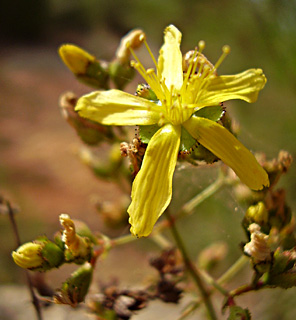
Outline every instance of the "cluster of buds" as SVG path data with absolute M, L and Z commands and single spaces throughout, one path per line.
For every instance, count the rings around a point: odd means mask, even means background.
M 63 263 L 72 263 L 81 264 L 87 261 L 90 261 L 93 255 L 93 246 L 96 240 L 92 233 L 86 225 L 82 223 L 77 223 L 82 233 L 78 234 L 75 230 L 75 225 L 73 220 L 66 214 L 60 214 L 60 221 L 65 230 L 63 231 L 62 236 L 58 235 L 55 237 L 54 241 L 49 240 L 46 236 L 40 237 L 33 241 L 23 244 L 16 250 L 12 252 L 12 256 L 15 263 L 22 268 L 34 271 L 47 271 L 51 269 L 60 267 Z
M 57 268 L 65 262 L 63 249 L 57 244 L 51 241 L 45 237 L 39 237 L 35 241 L 26 243 L 21 246 L 15 251 L 13 251 L 12 256 L 15 263 L 22 268 L 37 271 L 45 271 L 49 270 L 53 268 Z
M 130 63 L 130 51 L 128 48 L 127 43 L 133 49 L 139 48 L 142 44 L 145 35 L 142 30 L 137 29 L 131 31 L 124 37 L 123 37 L 117 50 L 115 58 L 110 62 L 99 60 L 93 55 L 92 55 L 83 49 L 73 44 L 68 44 L 62 45 L 59 49 L 59 53 L 64 63 L 76 77 L 79 81 L 84 83 L 89 86 L 99 89 L 109 89 L 110 86 L 109 81 L 111 80 L 117 89 L 122 89 L 131 81 L 134 76 L 135 72 Z
M 96 258 L 93 251 L 93 246 L 98 243 L 97 239 L 92 233 L 86 224 L 80 221 L 74 221 L 66 214 L 60 214 L 60 222 L 64 230 L 56 235 L 54 241 L 50 241 L 47 237 L 40 237 L 32 242 L 25 243 L 12 253 L 13 260 L 20 267 L 33 271 L 45 272 L 54 268 L 58 268 L 65 263 L 82 264 L 62 285 L 54 295 L 51 289 L 44 283 L 34 284 L 40 294 L 48 296 L 48 291 L 53 298 L 53 302 L 59 304 L 68 304 L 74 307 L 84 300 L 90 286 L 92 278 L 93 270 Z
M 245 195 L 246 202 L 251 204 L 245 214 L 242 224 L 250 241 L 244 245 L 243 250 L 246 255 L 250 257 L 258 279 L 260 278 L 266 286 L 278 286 L 284 288 L 288 288 L 296 285 L 296 253 L 295 249 L 296 243 L 296 236 L 295 229 L 296 223 L 290 208 L 286 202 L 285 190 L 281 189 L 274 189 L 282 174 L 286 173 L 292 162 L 292 158 L 290 154 L 284 151 L 280 151 L 278 158 L 271 161 L 266 161 L 264 156 L 261 156 L 261 161 L 269 176 L 270 182 L 270 187 L 264 191 L 248 193 L 242 192 L 241 195 Z

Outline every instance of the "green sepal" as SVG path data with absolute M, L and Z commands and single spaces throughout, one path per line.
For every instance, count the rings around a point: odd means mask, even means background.
M 197 146 L 197 141 L 190 135 L 186 129 L 182 126 L 181 131 L 181 140 L 179 150 L 181 152 L 188 152 L 188 153 L 192 151 L 192 149 L 196 144 Z
M 117 89 L 122 90 L 123 90 L 126 85 L 134 78 L 135 74 L 135 69 L 131 67 L 129 63 L 123 64 L 119 62 L 121 61 L 115 60 L 109 64 L 109 73 L 111 78 Z
M 65 244 L 62 240 L 61 235 L 61 233 L 60 232 L 56 232 L 54 236 L 54 241 L 57 246 L 63 251 L 66 249 Z
M 108 89 L 109 87 L 108 81 L 109 79 L 109 75 L 107 65 L 105 68 L 100 61 L 96 61 L 92 63 L 91 63 L 87 66 L 85 74 L 77 74 L 75 75 L 78 80 L 83 83 L 94 88 L 101 89 Z
M 219 160 L 219 158 L 203 146 L 199 144 L 195 147 L 194 148 L 191 154 L 191 157 L 195 160 L 201 161 L 205 161 L 206 163 L 211 164 Z
M 155 125 L 139 126 L 139 138 L 143 144 L 148 144 L 152 137 L 159 129 L 160 128 L 158 124 L 153 124 Z
M 48 265 L 48 269 L 57 268 L 63 264 L 64 262 L 64 253 L 60 248 L 59 246 L 52 242 L 47 242 L 44 247 L 41 251 L 42 258 L 45 260 Z
M 244 309 L 238 306 L 230 306 L 229 309 L 230 309 L 230 313 L 228 318 L 226 319 L 229 320 L 251 320 L 251 315 L 248 309 Z
M 224 114 L 224 110 L 222 106 L 218 105 L 219 106 L 212 106 L 204 107 L 200 109 L 194 113 L 196 116 L 206 118 L 215 122 L 219 121 L 223 115 Z

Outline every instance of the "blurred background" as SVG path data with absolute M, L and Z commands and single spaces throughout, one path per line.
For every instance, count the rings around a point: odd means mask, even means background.
M 207 43 L 204 53 L 213 63 L 220 57 L 222 45 L 227 44 L 231 45 L 231 53 L 219 69 L 219 74 L 233 74 L 255 66 L 263 69 L 268 81 L 257 102 L 252 104 L 236 101 L 227 104 L 228 110 L 241 126 L 240 139 L 252 152 L 263 151 L 269 159 L 277 156 L 279 150 L 284 149 L 296 157 L 296 0 L 161 0 L 138 1 L 134 0 L 74 0 L 70 1 L 50 0 L 23 0 L 9 1 L 5 0 L 0 3 L 0 193 L 18 205 L 22 210 L 17 216 L 22 242 L 29 241 L 41 234 L 51 235 L 59 229 L 58 218 L 60 213 L 68 213 L 74 218 L 82 218 L 95 230 L 100 230 L 115 236 L 128 232 L 128 228 L 111 232 L 104 226 L 93 205 L 93 197 L 114 202 L 122 192 L 112 182 L 99 180 L 81 163 L 76 154 L 81 143 L 75 132 L 62 118 L 58 105 L 60 95 L 69 89 L 79 95 L 89 92 L 89 88 L 79 83 L 61 61 L 57 53 L 58 47 L 64 43 L 74 43 L 84 48 L 99 59 L 112 60 L 121 37 L 134 28 L 142 28 L 147 34 L 148 42 L 156 56 L 163 39 L 163 30 L 168 24 L 174 23 L 183 33 L 182 48 L 183 53 L 194 48 L 201 39 Z M 202 249 L 214 241 L 222 240 L 228 244 L 229 250 L 227 257 L 216 271 L 216 275 L 222 274 L 240 255 L 239 243 L 246 240 L 240 223 L 246 209 L 237 203 L 231 190 L 226 189 L 219 192 L 196 210 L 196 214 L 181 222 L 179 226 L 193 257 Z M 118 277 L 123 285 L 137 284 L 154 272 L 148 264 L 149 254 L 159 249 L 149 240 L 140 240 L 132 244 L 121 247 L 111 252 L 108 258 L 98 266 L 98 278 L 108 281 L 114 276 Z M 294 288 L 286 291 L 272 290 L 250 294 L 239 299 L 242 306 L 249 307 L 255 319 L 292 319 L 296 309 L 293 297 L 296 292 Z M 14 301 L 17 293 L 8 298 L 7 293 L 13 285 L 24 285 L 24 274 L 12 261 L 11 253 L 16 247 L 10 224 L 6 216 L 0 216 L 0 301 Z M 215 180 L 216 170 L 186 168 L 176 172 L 174 182 L 174 204 L 176 208 Z M 286 187 L 288 202 L 295 213 L 296 168 L 294 163 L 289 173 L 281 179 L 280 186 Z M 48 276 L 56 288 L 67 274 L 54 271 Z M 247 272 L 233 281 L 233 286 L 250 280 L 251 272 Z M 136 78 L 126 89 L 133 94 L 140 78 Z M 21 310 L 29 306 L 25 291 L 24 305 L 15 306 Z M 2 302 L 0 314 L 10 314 Z M 149 314 L 145 316 L 134 319 L 150 319 Z M 178 319 L 173 315 L 162 319 Z M 149 67 L 150 59 L 144 64 Z

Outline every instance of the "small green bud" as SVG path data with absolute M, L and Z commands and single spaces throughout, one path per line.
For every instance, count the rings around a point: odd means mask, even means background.
M 23 268 L 31 270 L 40 271 L 44 271 L 49 270 L 53 268 L 58 268 L 64 261 L 64 253 L 62 249 L 57 245 L 53 242 L 49 241 L 46 237 L 41 237 L 34 242 L 26 243 L 18 248 L 18 249 L 11 254 L 16 264 Z
M 80 267 L 74 272 L 72 273 L 70 278 L 69 278 L 63 283 L 61 288 L 58 293 L 54 297 L 54 302 L 58 304 L 68 304 L 72 306 L 72 307 L 76 307 L 78 303 L 83 302 L 88 292 L 89 287 L 92 279 L 93 272 L 93 268 L 90 263 L 86 263 Z
M 68 44 L 63 44 L 59 49 L 59 54 L 66 66 L 72 71 L 79 81 L 96 88 L 108 89 L 108 81 L 109 77 L 108 72 L 108 66 L 106 62 L 96 60 L 95 56 L 90 54 L 76 45 Z
M 74 223 L 70 216 L 66 214 L 60 214 L 60 222 L 64 229 L 62 236 L 62 240 L 65 244 L 66 249 L 65 252 L 65 257 L 67 261 L 72 262 L 72 261 L 78 264 L 81 264 L 86 261 L 90 261 L 92 254 L 92 244 L 89 238 L 80 236 L 76 232 Z

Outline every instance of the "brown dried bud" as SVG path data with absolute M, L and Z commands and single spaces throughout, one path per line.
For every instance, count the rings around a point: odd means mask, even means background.
M 253 258 L 254 262 L 257 263 L 263 262 L 272 260 L 271 259 L 271 251 L 269 246 L 268 243 L 269 236 L 265 234 L 264 234 L 259 230 L 261 229 L 259 225 L 255 223 L 254 223 L 249 226 L 249 230 L 251 234 L 251 241 L 244 246 L 244 252 L 248 255 Z
M 140 29 L 136 29 L 132 30 L 122 38 L 118 48 L 116 52 L 116 58 L 123 64 L 128 62 L 130 57 L 130 49 L 128 48 L 136 49 L 140 47 L 142 45 L 143 41 L 146 37 L 145 33 Z

